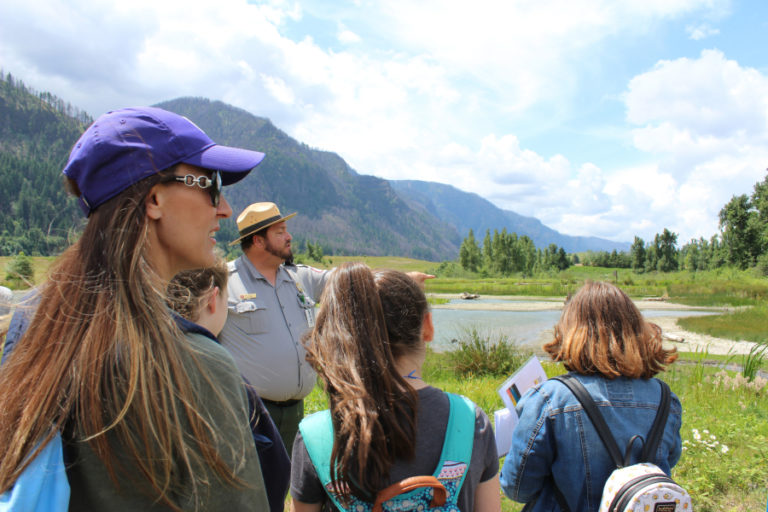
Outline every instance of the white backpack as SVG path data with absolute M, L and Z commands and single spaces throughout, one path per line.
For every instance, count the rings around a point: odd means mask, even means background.
M 614 462 L 618 468 L 613 471 L 604 485 L 599 512 L 692 512 L 691 499 L 687 491 L 675 482 L 652 462 L 662 438 L 670 407 L 670 390 L 665 382 L 658 380 L 661 386 L 662 394 L 656 417 L 644 444 L 640 463 L 630 464 L 631 448 L 635 440 L 643 437 L 636 435 L 630 439 L 623 458 L 617 444 L 595 402 L 581 383 L 571 373 L 553 378 L 567 386 L 581 403 Z M 567 510 L 567 505 L 563 499 L 559 499 L 561 506 Z

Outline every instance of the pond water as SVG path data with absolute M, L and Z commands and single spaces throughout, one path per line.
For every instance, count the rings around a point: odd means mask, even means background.
M 433 319 L 435 326 L 435 337 L 433 348 L 439 351 L 452 349 L 452 340 L 459 339 L 468 329 L 475 328 L 481 333 L 493 336 L 504 335 L 510 340 L 531 348 L 538 349 L 548 336 L 561 314 L 561 310 L 529 311 L 470 310 L 460 309 L 448 309 L 452 303 L 458 304 L 466 301 L 455 300 L 440 308 L 432 308 Z M 660 316 L 696 316 L 713 314 L 713 311 L 679 310 L 641 310 L 644 316 L 649 319 Z M 525 303 L 530 301 L 522 300 L 480 299 L 472 303 Z

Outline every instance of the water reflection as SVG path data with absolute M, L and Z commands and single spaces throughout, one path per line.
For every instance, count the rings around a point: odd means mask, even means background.
M 452 345 L 451 340 L 458 339 L 469 329 L 475 327 L 482 333 L 489 333 L 493 336 L 503 335 L 524 345 L 536 349 L 550 339 L 552 328 L 560 316 L 561 310 L 530 311 L 476 310 L 432 308 L 436 333 L 433 350 L 450 350 Z M 713 313 L 713 311 L 641 309 L 644 316 L 650 319 L 661 316 L 699 316 Z M 525 303 L 530 301 L 523 300 L 480 299 L 472 302 L 476 305 L 498 303 Z M 456 300 L 449 303 L 459 304 L 467 301 Z

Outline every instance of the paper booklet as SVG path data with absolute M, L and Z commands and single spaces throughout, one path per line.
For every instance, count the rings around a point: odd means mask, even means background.
M 510 448 L 513 431 L 518 422 L 518 418 L 515 407 L 520 399 L 529 389 L 548 379 L 537 356 L 532 356 L 525 364 L 499 387 L 498 392 L 507 408 L 495 411 L 494 415 L 496 444 L 499 457 L 506 455 Z

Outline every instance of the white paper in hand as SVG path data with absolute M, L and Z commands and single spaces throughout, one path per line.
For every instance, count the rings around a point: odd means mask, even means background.
M 506 455 L 510 449 L 513 431 L 518 422 L 518 417 L 515 412 L 505 408 L 494 412 L 495 438 L 498 456 L 499 458 Z

